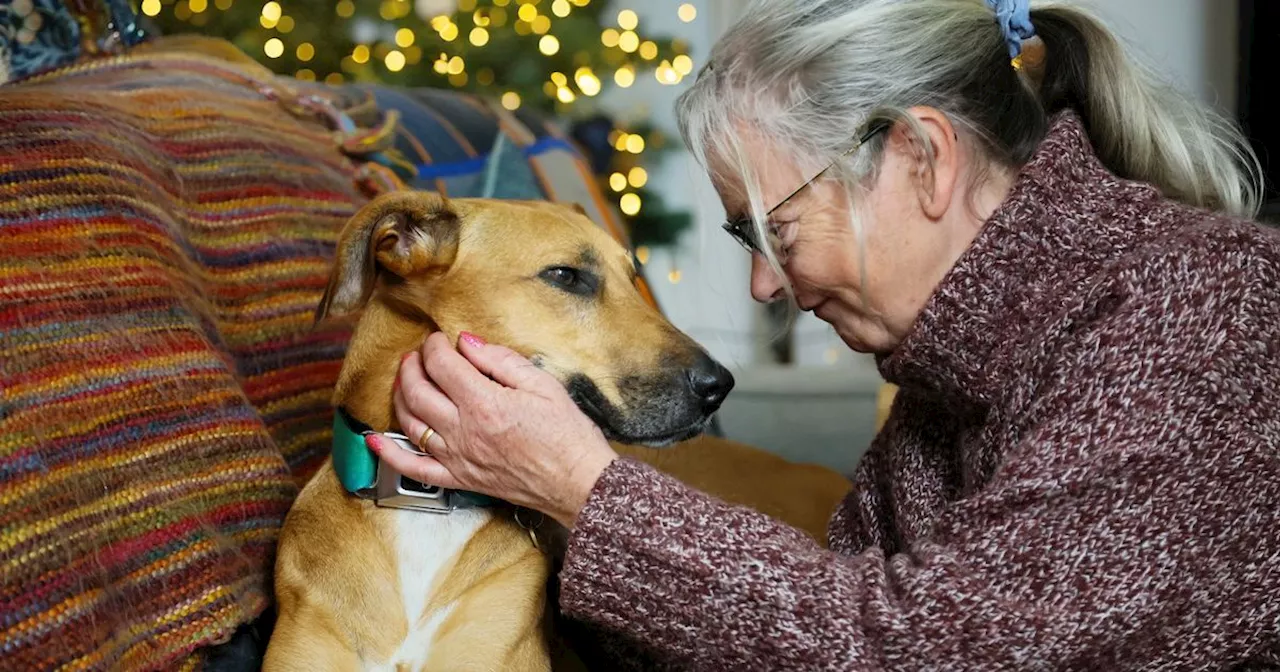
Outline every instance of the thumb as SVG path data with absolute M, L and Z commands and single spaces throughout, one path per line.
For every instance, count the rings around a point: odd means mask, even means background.
M 527 358 L 514 351 L 502 346 L 488 344 L 482 339 L 464 331 L 459 338 L 459 350 L 479 371 L 500 384 L 510 388 L 533 392 L 541 392 L 559 387 L 559 383 L 548 373 L 540 369 Z

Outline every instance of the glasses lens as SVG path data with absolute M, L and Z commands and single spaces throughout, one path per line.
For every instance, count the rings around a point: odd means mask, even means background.
M 723 226 L 724 230 L 749 252 L 756 252 L 760 250 L 754 238 L 754 230 L 750 221 L 746 218 L 726 222 Z

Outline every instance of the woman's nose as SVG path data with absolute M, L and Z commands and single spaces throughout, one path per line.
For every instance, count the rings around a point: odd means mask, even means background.
M 756 301 L 763 303 L 768 303 L 778 299 L 784 294 L 782 278 L 771 268 L 767 260 L 760 253 L 752 254 L 751 283 L 751 294 Z

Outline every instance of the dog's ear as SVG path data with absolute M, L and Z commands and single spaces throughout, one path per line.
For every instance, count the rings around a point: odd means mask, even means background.
M 459 216 L 441 195 L 431 192 L 411 192 L 405 191 L 379 196 L 359 210 L 343 228 L 337 246 L 335 263 L 326 289 L 316 312 L 316 323 L 330 316 L 345 316 L 360 310 L 372 295 L 380 273 L 388 273 L 403 279 L 451 264 L 457 252 Z

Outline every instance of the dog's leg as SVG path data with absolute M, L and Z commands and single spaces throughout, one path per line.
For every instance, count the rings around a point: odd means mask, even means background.
M 347 638 L 336 621 L 318 610 L 304 608 L 293 614 L 281 616 L 272 634 L 265 657 L 262 672 L 347 672 L 361 669 L 360 657 L 355 650 L 347 646 Z

